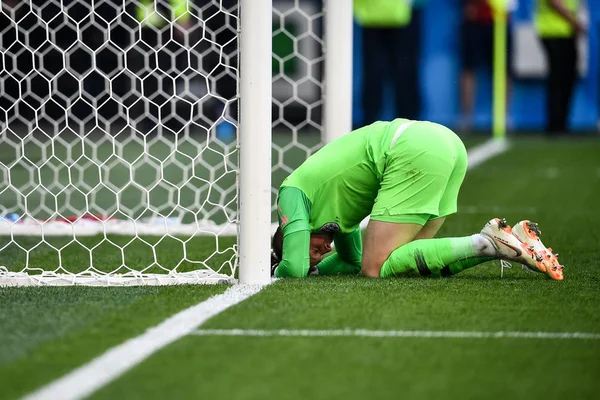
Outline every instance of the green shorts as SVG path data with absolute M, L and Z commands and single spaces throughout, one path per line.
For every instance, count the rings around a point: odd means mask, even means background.
M 453 131 L 439 124 L 423 121 L 419 121 L 399 128 L 391 143 L 385 165 L 382 182 L 371 215 L 371 219 L 384 222 L 425 224 L 428 220 L 443 217 L 457 212 L 458 193 L 466 173 L 468 163 L 466 150 L 461 140 Z

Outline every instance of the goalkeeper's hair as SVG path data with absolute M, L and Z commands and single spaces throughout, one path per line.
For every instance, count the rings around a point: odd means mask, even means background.
M 273 237 L 272 241 L 271 264 L 280 262 L 282 258 L 283 242 L 283 235 L 282 231 L 280 227 L 278 227 Z

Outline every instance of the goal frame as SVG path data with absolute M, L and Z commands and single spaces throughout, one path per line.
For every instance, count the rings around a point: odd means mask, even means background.
M 238 214 L 237 235 L 238 251 L 236 263 L 240 284 L 266 284 L 270 282 L 270 242 L 273 226 L 271 222 L 272 152 L 272 36 L 273 0 L 238 0 L 238 68 L 237 93 L 239 104 L 239 119 L 237 141 L 239 160 L 236 183 L 238 194 Z M 324 38 L 323 51 L 326 55 L 324 61 L 323 114 L 321 142 L 326 144 L 352 130 L 352 79 L 353 9 L 352 0 L 323 0 L 324 27 Z M 123 274 L 106 274 L 92 270 L 75 275 L 43 271 L 38 275 L 21 272 L 10 272 L 0 265 L 0 285 L 70 285 L 107 286 L 164 285 L 194 283 L 219 283 L 237 281 L 222 274 L 200 270 L 182 273 L 149 274 L 134 272 Z M 41 225 L 34 228 L 42 231 L 42 238 L 45 230 Z M 303 0 L 291 0 L 297 7 Z

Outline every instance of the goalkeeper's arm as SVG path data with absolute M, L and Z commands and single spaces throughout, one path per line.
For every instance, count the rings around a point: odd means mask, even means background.
M 317 265 L 318 275 L 331 275 L 354 274 L 359 273 L 361 269 L 362 249 L 362 242 L 360 229 L 358 228 L 350 234 L 337 234 L 334 239 L 336 249 L 336 253 L 325 259 Z
M 310 266 L 310 258 L 308 249 L 310 244 L 310 230 L 300 230 L 288 234 L 283 241 L 283 247 L 280 260 L 276 260 L 277 253 L 274 260 L 272 256 L 272 261 L 278 261 L 278 265 L 274 265 L 274 276 L 279 277 L 307 277 Z

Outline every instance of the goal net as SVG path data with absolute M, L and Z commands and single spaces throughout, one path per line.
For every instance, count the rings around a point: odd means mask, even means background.
M 238 263 L 238 97 L 239 5 L 237 0 L 70 0 L 2 0 L 0 18 L 0 149 L 0 285 L 136 285 L 225 282 L 235 280 Z M 272 106 L 272 205 L 281 180 L 321 145 L 323 96 L 323 8 L 321 2 L 293 0 L 273 1 Z M 252 138 L 245 137 L 244 144 L 252 145 Z

